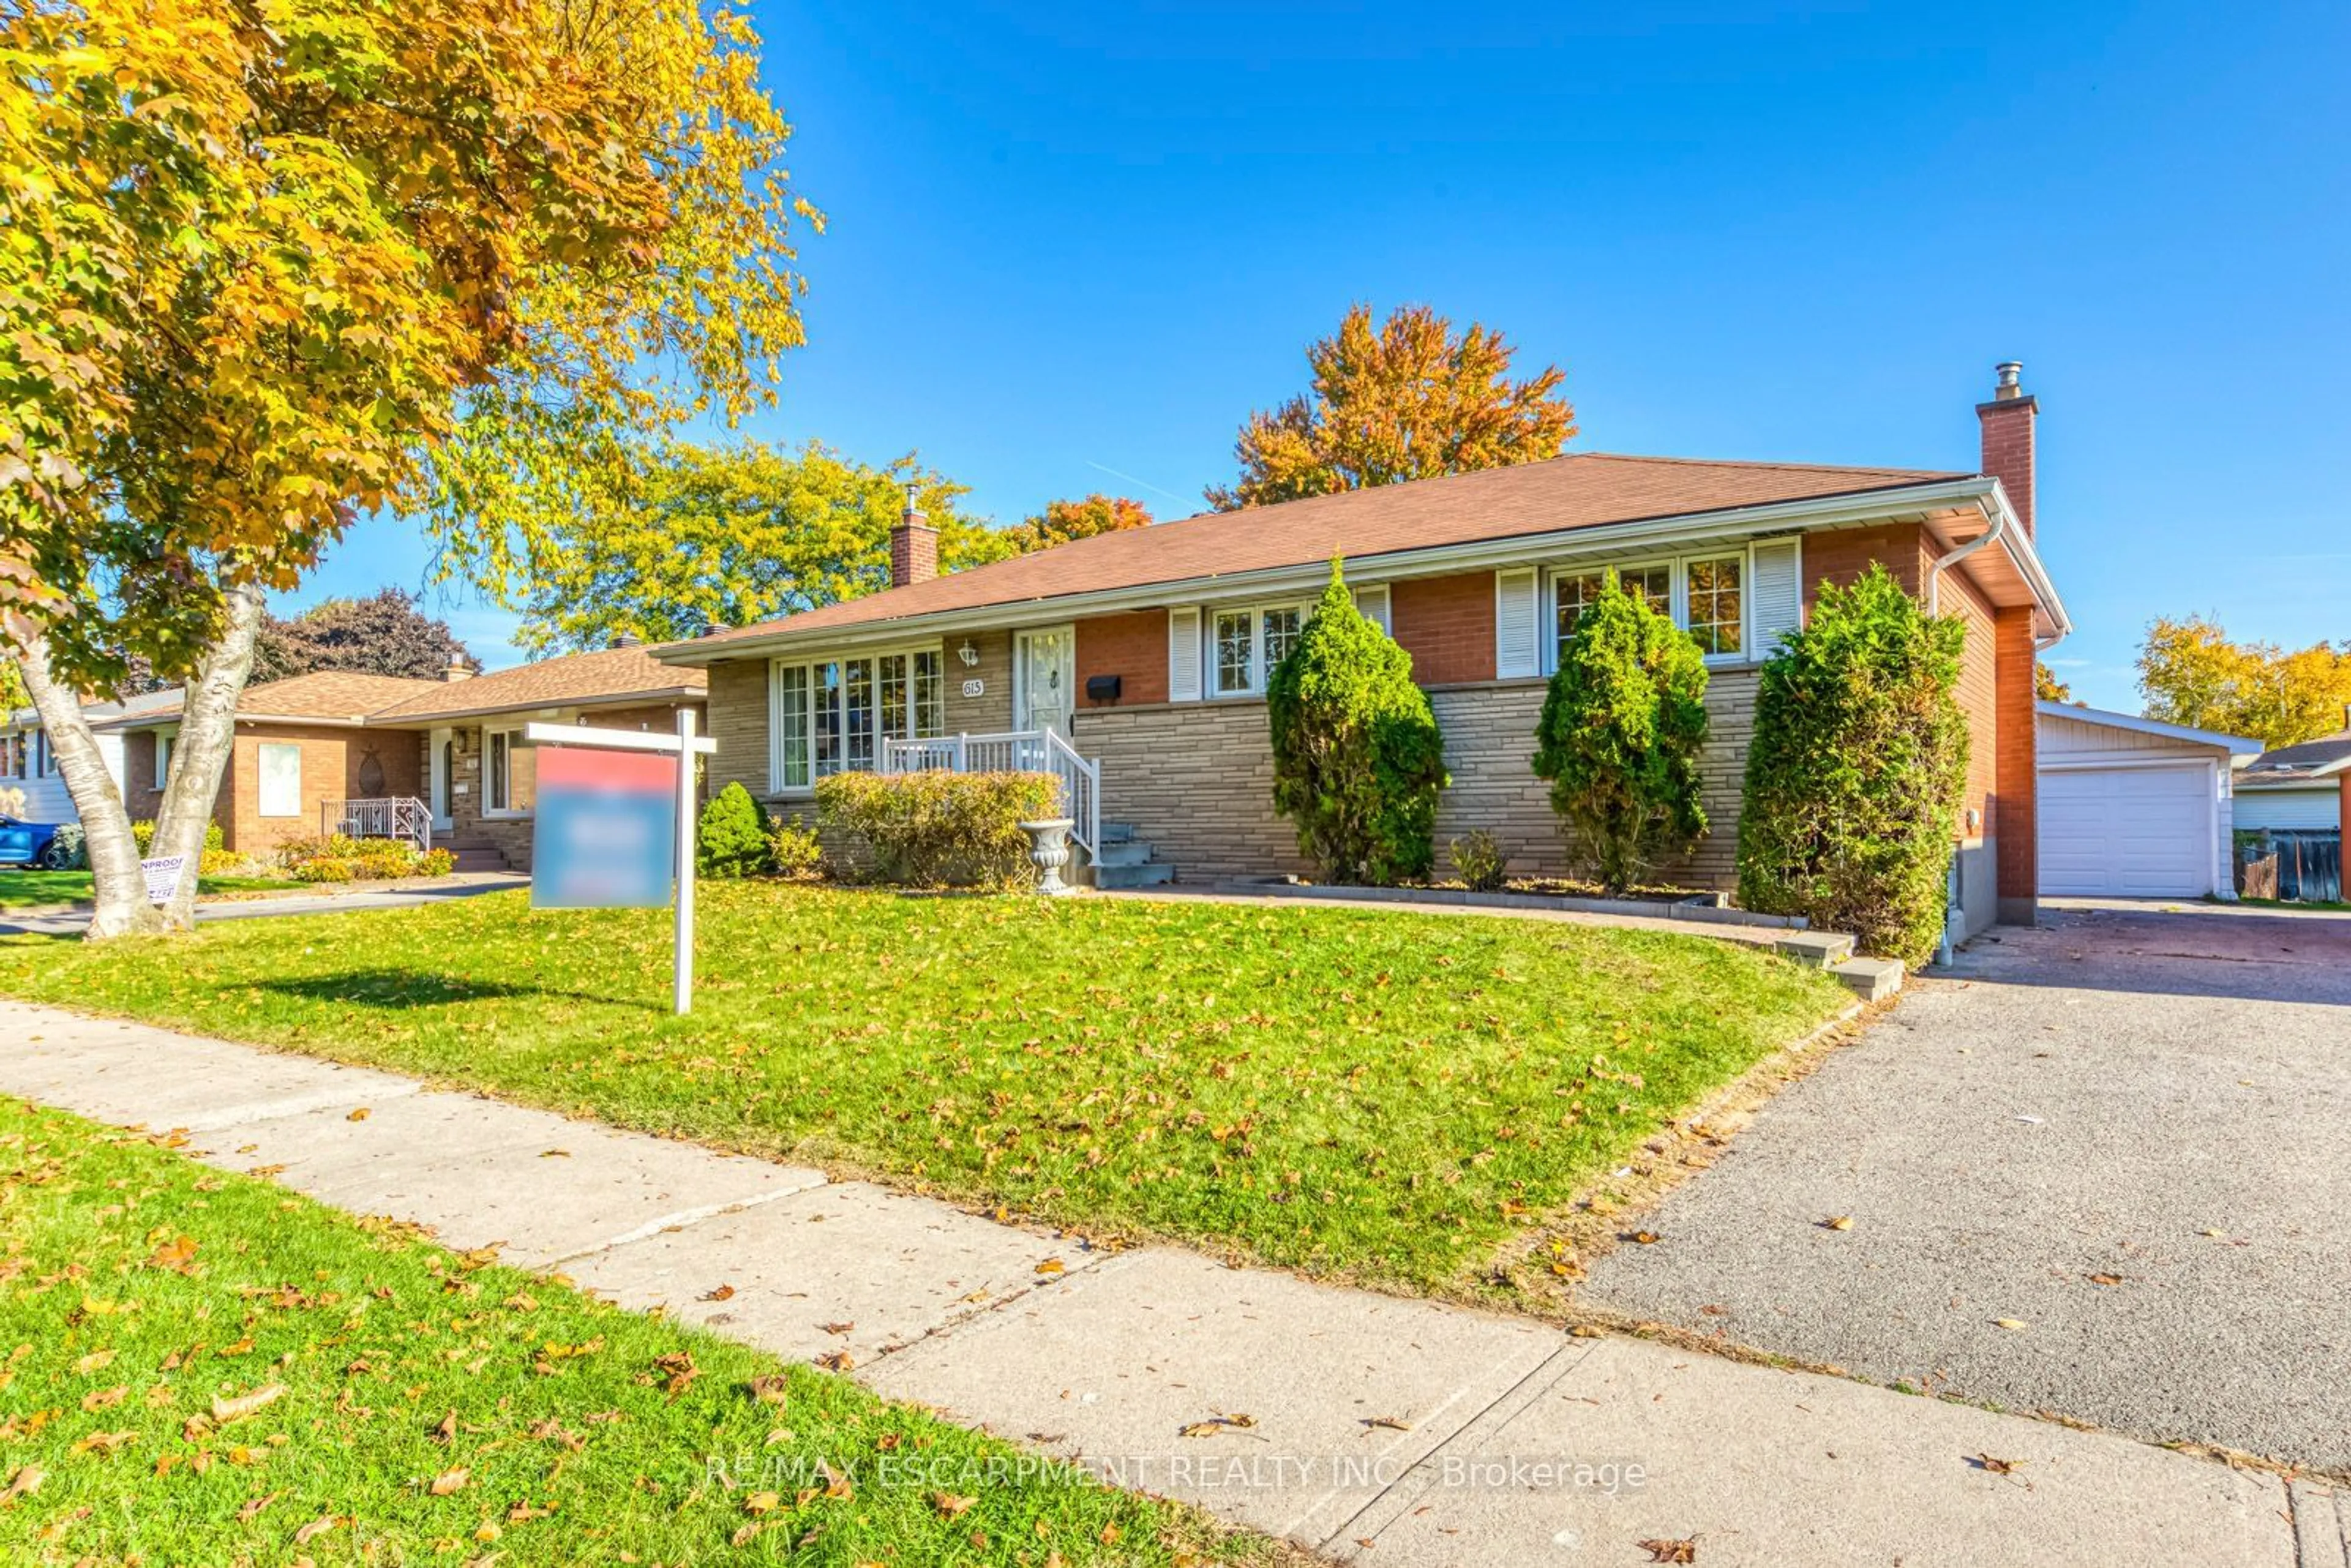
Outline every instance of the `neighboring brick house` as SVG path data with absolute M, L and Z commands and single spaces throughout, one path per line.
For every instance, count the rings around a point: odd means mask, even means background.
M 1965 925 L 2031 916 L 2035 900 L 2034 653 L 2071 629 L 2032 542 L 2034 403 L 2004 364 L 1995 398 L 1979 406 L 1982 466 L 1969 473 L 1585 455 L 1182 520 L 1092 538 L 961 573 L 935 575 L 932 530 L 911 510 L 893 541 L 893 588 L 875 595 L 658 650 L 664 662 L 708 670 L 713 786 L 738 779 L 779 810 L 806 801 L 819 775 L 888 763 L 884 741 L 1051 731 L 1097 768 L 1105 840 L 1133 837 L 1103 863 L 1120 880 L 1207 879 L 1305 870 L 1290 826 L 1273 812 L 1264 682 L 1322 589 L 1332 554 L 1342 554 L 1359 604 L 1409 652 L 1445 733 L 1451 782 L 1440 807 L 1438 840 L 1479 828 L 1493 831 L 1522 871 L 1567 870 L 1566 846 L 1530 760 L 1544 685 L 1582 598 L 1607 568 L 1654 594 L 1708 652 L 1712 737 L 1702 765 L 1712 833 L 1672 875 L 1699 886 L 1730 887 L 1741 784 L 1761 661 L 1809 610 L 1823 582 L 1848 582 L 1879 561 L 1908 590 L 1969 626 L 1960 692 L 1973 740 L 1959 856 Z
M 534 815 L 533 754 L 522 733 L 532 720 L 631 729 L 674 729 L 679 706 L 701 709 L 702 673 L 666 666 L 635 644 L 561 657 L 480 676 L 457 666 L 440 681 L 325 671 L 248 687 L 240 696 L 234 748 L 214 810 L 226 849 L 256 855 L 340 824 L 352 802 L 396 799 L 421 801 L 430 815 L 432 842 L 454 850 L 466 869 L 528 868 Z M 98 720 L 93 728 L 122 737 L 127 806 L 133 820 L 156 816 L 179 727 L 178 704 Z

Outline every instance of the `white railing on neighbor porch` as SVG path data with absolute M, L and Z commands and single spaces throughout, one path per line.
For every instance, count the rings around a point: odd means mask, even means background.
M 380 838 L 407 841 L 422 853 L 431 851 L 432 813 L 423 801 L 412 798 L 380 798 L 321 802 L 321 835 L 340 835 L 354 839 Z
M 1056 730 L 1049 729 L 946 737 L 912 740 L 885 739 L 881 745 L 880 771 L 886 774 L 936 770 L 959 772 L 1031 771 L 1052 773 L 1061 783 L 1061 810 L 1075 823 L 1071 835 L 1092 855 L 1100 852 L 1100 765 L 1076 753 Z

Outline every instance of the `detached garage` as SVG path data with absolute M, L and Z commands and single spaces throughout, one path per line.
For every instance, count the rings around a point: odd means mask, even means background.
M 2129 716 L 2043 701 L 2037 709 L 2039 890 L 2044 896 L 2233 897 L 2231 776 L 2238 758 L 2257 756 L 2261 742 Z

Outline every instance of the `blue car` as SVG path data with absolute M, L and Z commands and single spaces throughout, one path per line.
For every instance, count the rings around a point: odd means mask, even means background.
M 0 864 L 19 863 L 52 870 L 65 870 L 69 857 L 65 846 L 57 841 L 60 825 L 34 823 L 0 814 Z

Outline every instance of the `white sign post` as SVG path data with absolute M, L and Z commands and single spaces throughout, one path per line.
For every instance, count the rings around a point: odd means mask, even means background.
M 689 1014 L 691 1002 L 696 831 L 695 758 L 716 752 L 716 741 L 697 736 L 697 716 L 692 709 L 679 709 L 675 737 L 642 732 L 599 729 L 584 726 L 534 721 L 526 727 L 526 739 L 532 744 L 667 753 L 678 757 L 675 812 L 675 890 L 674 1010 L 678 1017 Z

